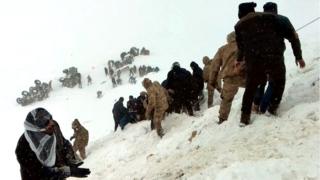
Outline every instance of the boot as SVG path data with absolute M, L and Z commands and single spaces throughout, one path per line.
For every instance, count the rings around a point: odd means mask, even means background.
M 259 114 L 259 105 L 253 104 L 252 107 L 252 111 L 255 113 Z
M 243 127 L 250 124 L 250 114 L 241 113 L 240 126 Z
M 276 116 L 277 115 L 277 111 L 278 105 L 270 105 L 268 109 L 268 112 L 272 115 Z

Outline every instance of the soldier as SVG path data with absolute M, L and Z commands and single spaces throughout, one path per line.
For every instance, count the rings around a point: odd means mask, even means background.
M 207 99 L 208 108 L 212 107 L 213 102 L 214 90 L 210 90 L 208 82 L 209 82 L 210 74 L 210 68 L 212 61 L 213 60 L 210 60 L 208 56 L 204 56 L 202 60 L 204 65 L 203 72 L 203 78 L 205 83 L 207 83 L 208 101 Z M 221 81 L 219 77 L 218 76 L 217 81 L 214 86 L 217 91 L 220 92 L 221 92 Z
M 146 117 L 147 119 L 151 119 L 151 129 L 156 129 L 159 136 L 162 137 L 164 134 L 161 124 L 161 122 L 164 118 L 166 110 L 167 110 L 168 106 L 167 98 L 165 90 L 157 81 L 152 82 L 149 78 L 145 78 L 142 83 L 144 88 L 147 90 L 148 98 L 148 104 L 146 110 Z
M 102 96 L 102 91 L 97 91 L 97 98 L 101 98 Z
M 70 142 L 63 137 L 61 130 L 57 122 L 53 120 L 51 114 L 43 108 L 37 108 L 29 112 L 24 123 L 25 131 L 20 138 L 15 151 L 20 167 L 21 179 L 26 180 L 50 180 L 48 179 L 62 180 L 70 176 L 77 177 L 86 177 L 90 174 L 90 170 L 85 168 L 78 168 L 83 162 L 76 160 Z
M 231 32 L 227 37 L 227 44 L 219 48 L 213 59 L 211 63 L 209 79 L 208 84 L 208 90 L 213 91 L 215 87 L 218 78 L 222 78 L 224 82 L 221 95 L 222 100 L 220 105 L 219 114 L 219 120 L 218 124 L 220 124 L 227 120 L 229 115 L 232 104 L 233 99 L 237 92 L 240 87 L 245 87 L 245 79 L 243 69 L 239 72 L 234 68 L 234 64 L 236 60 L 237 56 L 236 57 L 237 51 L 237 45 L 235 39 L 235 33 Z
M 90 75 L 89 76 L 88 74 L 87 79 L 88 86 L 92 84 L 92 79 Z
M 193 82 L 194 80 L 196 85 L 197 84 L 196 88 L 193 90 L 195 90 L 193 99 L 196 112 L 200 110 L 200 100 L 203 99 L 203 92 L 204 84 L 203 75 L 203 71 L 196 62 L 192 61 L 190 64 L 191 70 L 192 68 L 193 74 L 192 72 Z
M 106 67 L 104 67 L 105 75 L 108 76 L 108 68 Z
M 114 76 L 112 76 L 111 79 L 113 88 L 117 86 L 117 83 Z
M 245 61 L 246 65 L 246 88 L 243 96 L 240 121 L 242 126 L 248 125 L 250 122 L 251 111 L 254 94 L 259 84 L 263 83 L 267 75 L 273 83 L 273 91 L 271 96 L 270 105 L 268 108 L 268 113 L 275 115 L 282 98 L 283 93 L 285 86 L 285 67 L 283 54 L 285 50 L 285 46 L 284 39 L 288 39 L 291 44 L 295 58 L 295 63 L 300 65 L 300 69 L 304 67 L 305 63 L 302 57 L 301 47 L 299 38 L 288 18 L 271 13 L 255 13 L 254 11 L 255 3 L 241 3 L 239 6 L 239 20 L 235 26 L 236 38 L 238 48 L 239 48 L 237 61 L 236 65 L 239 65 L 241 61 Z
M 75 138 L 75 140 L 73 144 L 73 149 L 75 154 L 78 150 L 80 153 L 80 157 L 83 159 L 87 158 L 86 157 L 86 153 L 85 149 L 88 144 L 89 136 L 88 130 L 81 125 L 78 119 L 75 119 L 72 123 L 72 128 L 74 131 L 74 133 L 72 137 L 70 137 L 70 141 Z

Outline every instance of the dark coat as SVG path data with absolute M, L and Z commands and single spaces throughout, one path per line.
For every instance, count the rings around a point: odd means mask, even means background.
M 37 158 L 35 154 L 30 147 L 30 146 L 23 133 L 19 140 L 15 151 L 17 159 L 20 165 L 20 171 L 22 180 L 60 180 L 64 179 L 63 173 L 54 171 L 54 167 L 60 167 L 70 164 L 71 159 L 74 159 L 74 154 L 70 142 L 64 138 L 58 125 L 55 121 L 55 130 L 54 130 L 56 137 L 57 142 L 56 147 L 56 161 L 55 166 L 50 168 L 43 165 L 41 163 Z

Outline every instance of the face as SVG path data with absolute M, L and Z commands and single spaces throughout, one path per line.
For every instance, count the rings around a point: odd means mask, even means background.
M 51 135 L 54 133 L 54 124 L 53 120 L 49 120 L 49 122 L 47 126 L 45 126 L 47 127 L 43 129 L 45 130 L 41 131 L 46 134 Z

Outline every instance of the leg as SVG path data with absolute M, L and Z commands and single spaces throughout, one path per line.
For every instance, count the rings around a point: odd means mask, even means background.
M 270 71 L 269 78 L 270 76 L 270 81 L 274 82 L 273 83 L 273 91 L 271 96 L 270 105 L 268 109 L 268 110 L 270 113 L 275 115 L 276 113 L 276 111 L 282 99 L 283 92 L 285 88 L 285 80 L 286 82 L 285 76 L 286 72 L 284 63 L 283 62 L 280 64 L 275 65 L 273 71 Z
M 214 90 L 208 90 L 208 108 L 212 107 L 213 103 Z
M 238 91 L 239 87 L 236 85 L 230 83 L 226 83 L 226 81 L 223 86 L 221 97 L 222 99 L 220 106 L 219 113 L 219 123 L 223 123 L 222 122 L 227 120 L 229 115 L 232 104 L 233 99 L 236 94 Z
M 161 122 L 164 117 L 165 111 L 163 111 L 155 110 L 154 116 L 153 120 L 154 118 L 154 124 L 156 131 L 157 129 L 157 135 L 158 133 L 159 137 L 162 137 L 164 135 L 163 130 L 161 124 Z
M 81 148 L 79 148 L 80 156 L 83 161 L 86 157 L 86 155 L 85 146 L 81 146 Z

